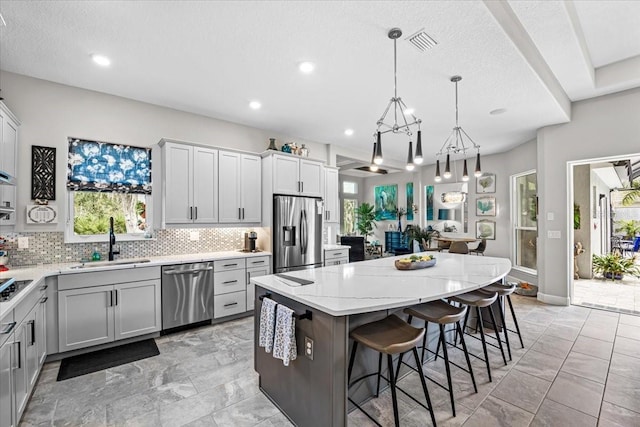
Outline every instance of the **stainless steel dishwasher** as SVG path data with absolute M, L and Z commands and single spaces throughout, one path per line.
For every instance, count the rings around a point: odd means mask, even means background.
M 213 262 L 194 263 L 174 265 L 162 267 L 162 330 L 168 329 L 212 319 L 214 309 Z

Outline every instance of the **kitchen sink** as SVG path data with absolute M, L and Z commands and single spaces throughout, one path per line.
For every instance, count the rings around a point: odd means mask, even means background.
M 145 263 L 149 263 L 151 259 L 122 259 L 120 260 L 108 261 L 104 261 L 88 262 L 76 265 L 69 267 L 71 269 L 80 269 L 97 267 L 101 267 L 115 265 L 123 265 Z

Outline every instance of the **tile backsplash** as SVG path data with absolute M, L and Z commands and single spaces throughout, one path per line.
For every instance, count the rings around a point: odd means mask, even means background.
M 156 230 L 156 238 L 151 240 L 117 242 L 115 247 L 121 251 L 117 258 L 133 258 L 209 252 L 241 249 L 243 245 L 244 233 L 248 228 L 199 228 L 197 229 L 174 229 Z M 3 235 L 7 240 L 6 248 L 9 252 L 9 266 L 16 267 L 56 263 L 78 262 L 84 259 L 90 259 L 91 255 L 96 247 L 105 261 L 108 257 L 108 243 L 64 243 L 64 232 L 22 232 L 20 233 L 10 233 Z M 29 245 L 28 249 L 18 249 L 17 237 L 29 237 Z M 198 232 L 199 240 L 190 240 L 191 232 Z

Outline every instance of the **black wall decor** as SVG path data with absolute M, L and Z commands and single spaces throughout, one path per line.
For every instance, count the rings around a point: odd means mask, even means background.
M 31 199 L 36 200 L 55 200 L 56 156 L 56 148 L 39 146 L 32 146 L 32 186 Z

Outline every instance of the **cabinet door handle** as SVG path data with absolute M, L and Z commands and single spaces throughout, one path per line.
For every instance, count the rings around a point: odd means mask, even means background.
M 301 181 L 298 181 L 298 192 L 301 192 Z
M 195 215 L 194 219 L 197 220 L 198 217 L 197 212 L 197 205 L 194 209 Z
M 117 306 L 118 304 L 118 290 L 113 290 L 114 294 L 115 304 L 113 305 Z
M 16 369 L 20 369 L 22 368 L 21 363 L 21 342 L 19 341 L 17 341 L 14 343 L 17 347 L 17 358 L 16 356 L 17 362 L 17 366 L 14 368 Z
M 113 292 L 111 291 L 109 291 L 109 297 L 110 299 L 108 307 L 113 307 Z
M 192 221 L 193 217 L 193 207 L 190 207 L 189 219 L 191 219 Z
M 252 261 L 252 264 L 261 264 L 265 262 L 266 261 L 263 260 L 259 261 Z
M 242 208 L 242 218 L 244 221 L 245 217 L 245 208 Z
M 234 302 L 232 303 L 224 304 L 224 306 L 225 308 L 233 306 L 238 304 L 238 302 Z
M 40 289 L 40 291 L 45 291 L 48 287 L 48 285 L 44 284 L 46 285 L 43 285 Z
M 236 283 L 239 281 L 237 280 L 229 280 L 231 281 L 226 281 L 221 284 L 224 284 Z
M 241 219 L 241 208 L 238 208 L 238 219 Z
M 236 263 L 232 263 L 234 264 L 224 264 L 223 267 L 230 267 L 239 265 Z
M 41 304 L 46 302 L 48 299 L 48 297 L 44 297 L 40 302 Z
M 28 322 L 30 326 L 30 340 L 29 345 L 31 346 L 35 345 L 35 320 L 31 320 Z
M 7 334 L 11 333 L 15 326 L 16 326 L 17 322 L 12 322 L 8 324 L 7 325 L 4 329 L 0 331 L 0 334 Z
M 304 182 L 301 181 L 301 192 L 304 192 Z

